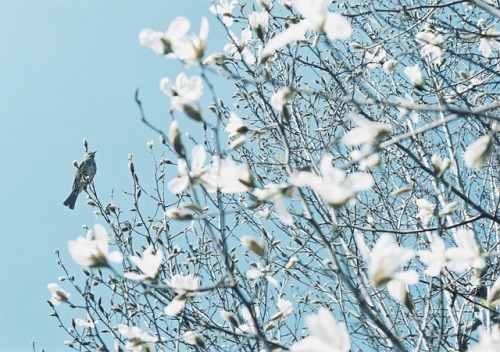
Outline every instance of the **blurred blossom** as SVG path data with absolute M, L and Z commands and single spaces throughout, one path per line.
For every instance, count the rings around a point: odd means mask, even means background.
M 291 257 L 290 257 L 285 267 L 286 269 L 290 269 L 294 267 L 298 262 L 298 258 L 297 256 L 293 256 Z
M 126 278 L 134 280 L 143 281 L 155 281 L 158 275 L 158 271 L 161 265 L 163 258 L 163 252 L 159 250 L 154 254 L 152 254 L 153 246 L 148 246 L 143 252 L 142 259 L 141 257 L 133 256 L 129 257 L 130 261 L 136 265 L 143 274 L 132 273 L 130 272 L 124 274 Z
M 479 334 L 480 338 L 479 343 L 472 346 L 467 352 L 500 352 L 500 324 L 496 324 L 491 326 L 491 332 L 482 327 L 479 328 Z
M 250 312 L 247 307 L 242 307 L 241 310 L 241 314 L 246 323 L 244 324 L 239 325 L 236 331 L 240 333 L 244 333 L 255 334 L 256 332 L 255 325 Z M 260 315 L 260 311 L 258 306 L 254 308 L 254 313 L 255 313 L 257 320 Z
M 293 311 L 293 306 L 292 302 L 280 298 L 277 303 L 278 311 L 278 312 L 271 317 L 270 320 L 282 319 L 286 319 Z
M 302 15 L 303 19 L 297 24 L 292 24 L 284 31 L 278 34 L 269 40 L 262 52 L 261 57 L 263 61 L 270 56 L 277 50 L 291 42 L 303 39 L 307 31 L 312 30 L 324 32 L 329 40 L 346 39 L 350 37 L 352 33 L 352 28 L 350 23 L 341 15 L 327 10 L 332 0 L 291 0 L 292 6 Z
M 239 3 L 235 0 L 227 1 L 229 0 L 219 0 L 219 4 L 213 4 L 209 9 L 212 13 L 221 16 L 222 21 L 227 28 L 233 24 L 233 17 L 232 12 L 234 8 L 234 6 L 238 4 Z
M 465 151 L 463 155 L 464 162 L 468 167 L 473 168 L 480 169 L 484 164 L 493 151 L 493 143 L 492 139 L 489 135 L 485 135 L 477 140 L 468 147 Z
M 258 37 L 262 39 L 265 32 L 267 32 L 268 28 L 269 18 L 269 13 L 265 11 L 261 12 L 254 12 L 250 14 L 248 18 L 250 27 L 256 32 Z
M 487 295 L 487 300 L 488 304 L 490 307 L 494 307 L 500 305 L 500 277 L 496 279 L 496 280 L 490 288 Z
M 276 110 L 281 113 L 282 113 L 286 105 L 287 104 L 293 101 L 294 95 L 295 97 L 295 92 L 285 85 L 284 87 L 282 87 L 271 96 L 270 101 L 270 105 Z
M 394 70 L 398 62 L 394 59 L 391 59 L 387 61 L 383 64 L 383 69 L 387 74 L 391 74 Z
M 70 294 L 60 287 L 57 283 L 51 283 L 47 285 L 47 287 L 52 295 L 50 301 L 53 305 L 58 305 L 62 303 L 68 303 L 69 298 Z
M 75 262 L 84 267 L 105 267 L 109 266 L 109 262 L 121 263 L 122 259 L 122 255 L 118 250 L 110 253 L 108 251 L 108 235 L 105 229 L 102 225 L 96 224 L 93 230 L 88 230 L 86 238 L 80 236 L 75 240 L 70 240 L 68 243 L 69 252 Z
M 227 57 L 222 53 L 213 53 L 209 55 L 203 62 L 204 65 L 220 65 L 224 63 L 227 59 Z
M 486 266 L 486 262 L 481 253 L 480 248 L 476 242 L 474 233 L 472 230 L 460 229 L 454 233 L 454 236 L 457 247 L 446 249 L 446 255 L 449 261 L 447 267 L 452 270 L 458 272 L 462 272 L 473 268 L 478 269 L 482 269 Z
M 267 184 L 262 188 L 255 188 L 253 191 L 253 195 L 260 201 L 269 201 L 273 202 L 276 212 L 279 218 L 283 223 L 287 225 L 292 226 L 294 222 L 294 218 L 293 217 L 288 210 L 283 200 L 283 195 L 286 193 L 288 196 L 292 187 L 288 184 Z
M 140 328 L 135 326 L 129 327 L 125 324 L 118 324 L 117 328 L 120 334 L 129 339 L 125 347 L 129 351 L 135 352 L 154 351 L 155 347 L 155 343 L 159 340 L 152 335 L 142 331 Z
M 273 2 L 273 0 L 257 0 L 258 5 L 263 9 L 266 11 L 268 11 L 272 8 Z
M 232 159 L 229 157 L 222 159 L 216 156 L 214 156 L 212 164 L 210 168 L 208 177 L 210 186 L 206 186 L 209 192 L 215 192 L 217 188 L 223 193 L 234 193 L 247 192 L 252 184 L 252 179 L 248 165 L 244 163 L 238 164 Z
M 418 199 L 417 198 L 416 203 L 419 209 L 417 216 L 422 222 L 424 226 L 428 226 L 427 225 L 433 216 L 435 215 L 436 205 L 424 199 Z
M 373 145 L 377 139 L 391 134 L 392 130 L 391 126 L 387 124 L 379 122 L 371 121 L 360 116 L 356 114 L 350 114 L 349 119 L 355 123 L 358 127 L 354 128 L 347 132 L 343 139 L 346 145 L 353 145 L 366 144 Z
M 447 263 L 445 244 L 443 239 L 438 235 L 433 232 L 430 236 L 431 245 L 430 250 L 424 250 L 418 251 L 418 255 L 424 264 L 428 266 L 425 272 L 427 275 L 434 276 L 438 276 Z
M 187 188 L 199 183 L 206 183 L 207 181 L 206 175 L 207 169 L 204 164 L 206 159 L 206 153 L 205 148 L 201 145 L 196 145 L 191 152 L 191 166 L 189 169 L 187 162 L 182 158 L 178 160 L 178 172 L 175 178 L 169 181 L 167 186 L 170 192 L 177 194 L 181 193 Z
M 494 30 L 494 27 L 491 28 L 485 32 L 483 36 L 481 36 L 480 41 L 479 49 L 481 53 L 484 57 L 488 57 L 492 54 L 492 49 L 499 50 L 500 50 L 500 42 L 496 39 L 500 38 L 500 32 Z
M 185 36 L 175 43 L 174 47 L 174 51 L 178 59 L 183 61 L 189 65 L 197 65 L 201 60 L 204 54 L 206 45 L 206 40 L 208 36 L 209 30 L 209 24 L 207 18 L 203 17 L 201 21 L 200 31 L 197 37 L 196 35 Z
M 450 158 L 446 158 L 442 159 L 440 155 L 434 154 L 431 158 L 431 162 L 433 165 L 438 177 L 440 177 L 444 172 L 444 171 L 448 169 L 451 164 Z
M 432 59 L 432 62 L 438 65 L 440 65 L 442 61 L 441 58 L 442 52 L 442 48 L 444 41 L 444 37 L 440 34 L 437 35 L 428 31 L 424 31 L 416 34 L 415 39 L 421 46 L 420 54 L 424 57 L 430 54 Z
M 174 275 L 171 280 L 169 284 L 170 288 L 177 294 L 171 302 L 165 308 L 165 314 L 169 316 L 174 316 L 181 312 L 184 307 L 187 300 L 194 295 L 199 286 L 199 279 L 192 275 Z
M 405 67 L 404 72 L 410 80 L 410 81 L 414 86 L 418 88 L 422 88 L 425 83 L 425 81 L 423 77 L 422 76 L 420 69 L 418 65 L 413 65 L 415 66 Z
M 180 111 L 184 111 L 186 105 L 189 105 L 197 102 L 203 94 L 203 84 L 200 76 L 187 77 L 185 73 L 181 73 L 176 77 L 175 86 L 170 79 L 166 77 L 160 81 L 160 88 L 162 92 L 171 98 L 171 104 L 173 108 Z
M 263 277 L 264 278 L 274 287 L 278 287 L 279 283 L 271 274 L 271 269 L 270 265 L 266 265 L 262 263 L 257 263 L 256 265 L 257 269 L 251 269 L 246 272 L 246 274 L 247 278 L 251 279 L 255 279 Z
M 370 68 L 374 68 L 381 64 L 385 61 L 386 53 L 386 51 L 379 46 L 380 47 L 377 47 L 373 53 L 368 51 L 365 52 L 365 60 L 366 58 L 368 65 L 366 65 Z
M 242 236 L 240 240 L 242 245 L 256 254 L 262 257 L 266 255 L 267 249 L 263 240 L 263 239 L 258 240 L 252 236 Z
M 231 40 L 232 41 L 224 46 L 224 52 L 232 57 L 237 60 L 243 59 L 246 63 L 251 64 L 255 64 L 255 58 L 253 54 L 249 49 L 250 44 L 253 42 L 252 37 L 252 30 L 249 28 L 244 28 L 241 33 L 241 37 L 239 37 L 231 31 L 229 33 Z
M 354 172 L 346 176 L 345 172 L 338 168 L 332 166 L 333 155 L 327 154 L 321 158 L 320 166 L 321 176 L 316 175 L 309 171 L 301 171 L 293 173 L 290 177 L 289 182 L 297 187 L 308 186 L 314 189 L 328 204 L 334 208 L 339 208 L 349 203 L 353 203 L 358 192 L 370 189 L 373 185 L 373 178 L 369 173 Z
M 353 150 L 350 155 L 351 162 L 355 163 L 359 163 L 359 167 L 362 171 L 369 170 L 373 168 L 378 165 L 380 161 L 380 157 L 378 153 L 369 151 L 371 150 L 364 148 L 361 150 Z
M 200 347 L 201 348 L 206 348 L 206 343 L 201 333 L 194 331 L 188 331 L 183 334 L 183 341 L 188 344 Z
M 440 216 L 443 216 L 451 214 L 457 209 L 458 209 L 459 203 L 457 202 L 449 202 L 451 203 L 447 203 L 443 204 L 443 209 L 439 213 Z
M 246 134 L 249 130 L 248 128 L 239 117 L 240 116 L 236 115 L 233 111 L 230 114 L 229 122 L 225 129 L 225 131 L 229 133 L 229 137 L 233 137 L 242 135 Z
M 86 319 L 76 319 L 74 320 L 75 324 L 81 327 L 88 329 L 93 329 L 95 326 L 99 321 L 100 320 L 92 320 L 88 313 Z
M 150 47 L 154 52 L 161 55 L 165 55 L 168 57 L 175 58 L 174 48 L 175 44 L 185 36 L 189 30 L 190 26 L 190 22 L 186 17 L 178 16 L 170 24 L 166 32 L 159 32 L 149 29 L 145 29 L 140 32 L 139 38 L 141 45 Z
M 328 309 L 321 307 L 317 314 L 308 315 L 305 319 L 305 324 L 309 331 L 310 335 L 302 340 L 294 344 L 290 348 L 290 352 L 348 352 L 350 349 L 350 343 L 349 334 L 344 323 L 338 323 Z

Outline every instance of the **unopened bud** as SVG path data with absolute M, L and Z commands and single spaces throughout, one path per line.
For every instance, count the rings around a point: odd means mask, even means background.
M 241 241 L 242 245 L 256 254 L 262 257 L 267 253 L 266 248 L 264 243 L 263 240 L 258 241 L 254 238 L 250 236 L 242 236 Z

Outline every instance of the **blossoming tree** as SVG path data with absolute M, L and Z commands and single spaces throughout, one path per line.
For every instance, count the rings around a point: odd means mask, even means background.
M 406 350 L 500 351 L 499 206 L 500 202 L 499 113 L 499 65 L 500 33 L 495 30 L 500 17 L 499 8 L 486 1 L 387 1 L 271 0 L 246 1 L 222 0 L 206 5 L 228 35 L 213 42 L 221 51 L 208 52 L 209 21 L 203 17 L 198 34 L 190 34 L 190 20 L 179 16 L 162 31 L 144 29 L 139 36 L 140 42 L 158 55 L 184 63 L 184 72 L 158 80 L 171 109 L 162 126 L 153 126 L 143 112 L 139 95 L 136 100 L 145 124 L 160 134 L 160 144 L 148 143 L 155 168 L 153 184 L 148 184 L 129 156 L 129 168 L 135 188 L 126 194 L 132 204 L 116 204 L 90 186 L 88 202 L 100 220 L 85 236 L 69 242 L 69 252 L 84 274 L 69 274 L 66 263 L 59 262 L 64 272 L 59 284 L 49 284 L 53 314 L 70 336 L 66 344 L 78 350 L 183 351 L 307 351 Z M 67 322 L 59 312 L 66 307 L 75 318 Z

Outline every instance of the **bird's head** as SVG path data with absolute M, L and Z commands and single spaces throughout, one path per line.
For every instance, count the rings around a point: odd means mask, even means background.
M 98 151 L 90 151 L 92 152 L 88 152 L 86 155 L 86 159 L 93 159 L 95 155 L 95 153 Z

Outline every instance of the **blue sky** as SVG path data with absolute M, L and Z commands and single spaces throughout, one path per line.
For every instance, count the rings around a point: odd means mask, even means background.
M 63 259 L 68 262 L 67 241 L 83 234 L 82 224 L 95 224 L 95 218 L 81 195 L 73 212 L 61 204 L 70 192 L 75 169 L 71 164 L 74 159 L 80 161 L 84 153 L 81 139 L 86 138 L 92 150 L 98 149 L 96 186 L 101 195 L 109 196 L 112 190 L 130 189 L 131 183 L 127 165 L 127 155 L 132 152 L 137 168 L 147 173 L 151 166 L 146 142 L 152 139 L 158 141 L 158 136 L 142 124 L 133 98 L 135 89 L 139 86 L 145 110 L 150 120 L 168 131 L 167 111 L 170 101 L 158 90 L 158 82 L 163 76 L 175 77 L 181 65 L 163 59 L 138 43 L 138 34 L 143 27 L 163 31 L 175 16 L 185 15 L 192 20 L 192 32 L 198 32 L 201 15 L 208 15 L 209 1 L 190 0 L 186 1 L 165 0 L 161 1 L 29 0 L 0 0 L 0 155 L 2 175 L 0 185 L 0 218 L 2 242 L 0 246 L 0 352 L 31 351 L 31 341 L 36 341 L 36 350 L 62 351 L 65 335 L 54 318 L 49 317 L 50 308 L 46 302 L 50 297 L 47 284 L 56 281 L 62 272 L 56 263 L 55 249 L 60 247 Z

